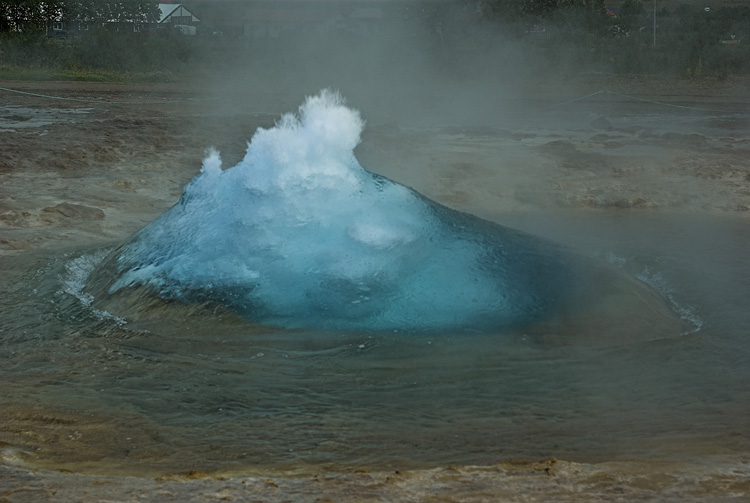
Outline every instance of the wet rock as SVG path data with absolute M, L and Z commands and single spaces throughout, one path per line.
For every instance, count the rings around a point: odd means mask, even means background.
M 661 139 L 667 142 L 688 145 L 695 147 L 699 147 L 707 144 L 707 140 L 706 137 L 699 134 L 686 134 L 671 132 L 661 134 Z
M 0 222 L 8 226 L 15 227 L 24 227 L 28 226 L 28 220 L 30 216 L 31 218 L 31 213 L 24 211 L 15 210 L 11 210 L 0 214 Z
M 570 153 L 578 151 L 575 145 L 569 141 L 563 140 L 554 140 L 540 146 L 539 149 L 543 151 L 554 152 L 561 152 Z
M 104 212 L 100 209 L 87 206 L 69 203 L 65 202 L 51 207 L 47 207 L 41 210 L 39 218 L 43 222 L 52 224 L 55 223 L 68 223 L 83 220 L 87 221 L 98 220 L 103 220 L 105 216 Z
M 492 466 L 453 466 L 442 468 L 390 472 L 361 470 L 350 473 L 303 474 L 274 476 L 241 474 L 230 476 L 140 478 L 94 474 L 87 475 L 0 465 L 1 501 L 18 502 L 55 501 L 61 503 L 85 503 L 103 501 L 131 501 L 169 503 L 184 503 L 214 501 L 265 501 L 271 503 L 290 501 L 309 503 L 325 501 L 373 502 L 378 501 L 420 501 L 477 503 L 491 501 L 525 501 L 529 502 L 572 501 L 583 503 L 605 501 L 662 501 L 686 503 L 709 501 L 741 501 L 750 495 L 747 464 L 735 458 L 713 458 L 714 465 L 692 460 L 681 463 L 640 461 L 585 464 L 550 459 L 541 461 L 511 461 Z
M 16 114 L 9 114 L 11 115 L 7 115 L 0 117 L 0 119 L 11 122 L 24 122 L 29 120 L 32 118 Z

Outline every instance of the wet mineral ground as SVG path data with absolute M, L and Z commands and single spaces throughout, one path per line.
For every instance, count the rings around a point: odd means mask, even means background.
M 443 204 L 493 220 L 523 226 L 564 242 L 566 233 L 538 215 L 567 215 L 568 221 L 605 214 L 644 217 L 676 212 L 688 219 L 730 221 L 735 228 L 746 228 L 750 207 L 750 100 L 747 79 L 702 82 L 596 76 L 572 83 L 556 93 L 546 90 L 526 101 L 522 111 L 516 105 L 491 120 L 456 120 L 425 99 L 420 121 L 379 112 L 379 103 L 350 101 L 369 122 L 356 154 L 363 166 L 413 188 Z M 578 501 L 743 501 L 750 497 L 750 456 L 747 434 L 736 427 L 692 438 L 670 437 L 673 448 L 653 447 L 656 454 L 613 459 L 588 453 L 579 459 L 497 457 L 496 463 L 419 468 L 395 463 L 392 469 L 328 465 L 295 469 L 212 470 L 208 467 L 131 470 L 131 474 L 96 460 L 114 456 L 117 423 L 98 422 L 43 403 L 29 404 L 7 391 L 0 391 L 0 502 L 195 501 Z M 0 271 L 21 270 L 39 257 L 116 245 L 178 201 L 184 185 L 198 172 L 205 148 L 216 146 L 228 167 L 239 161 L 255 128 L 272 126 L 281 113 L 294 109 L 302 97 L 247 90 L 224 92 L 171 84 L 160 85 L 2 82 L 0 114 Z M 732 391 L 739 397 L 724 414 L 747 418 L 749 383 L 739 375 Z M 9 299 L 23 288 L 2 281 L 3 299 Z M 3 303 L 3 331 L 14 315 Z M 5 390 L 23 389 L 21 379 Z M 662 453 L 680 451 L 676 458 Z

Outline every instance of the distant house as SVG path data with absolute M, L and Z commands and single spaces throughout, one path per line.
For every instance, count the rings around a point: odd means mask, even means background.
M 609 6 L 611 7 L 606 7 L 606 14 L 610 17 L 615 17 L 615 18 L 619 16 L 621 12 L 621 7 L 619 6 Z
M 161 14 L 157 24 L 159 27 L 183 25 L 186 26 L 195 26 L 200 23 L 200 20 L 186 8 L 182 4 L 160 3 L 159 8 Z
M 200 23 L 200 20 L 181 4 L 169 3 L 159 3 L 159 17 L 156 23 L 146 23 L 134 22 L 129 20 L 111 21 L 105 23 L 106 27 L 119 31 L 149 32 L 155 29 L 175 29 L 187 34 L 195 34 L 195 26 Z
M 621 11 L 621 7 L 616 7 L 612 6 L 614 7 L 607 7 L 605 12 L 607 16 L 611 18 L 615 18 L 619 17 Z
M 158 30 L 172 30 L 180 33 L 184 35 L 197 35 L 197 26 L 200 22 L 199 18 L 181 4 L 173 4 L 159 3 L 160 17 L 155 28 Z
M 173 30 L 188 35 L 194 35 L 196 32 L 196 25 L 200 23 L 200 20 L 181 4 L 163 3 L 159 3 L 159 19 L 154 23 L 140 23 L 129 21 L 111 21 L 105 24 L 107 27 L 116 31 L 132 31 L 147 34 L 153 32 L 164 32 L 169 30 Z

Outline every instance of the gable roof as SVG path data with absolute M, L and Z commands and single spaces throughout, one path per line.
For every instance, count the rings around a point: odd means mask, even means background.
M 158 21 L 159 24 L 163 23 L 179 9 L 181 8 L 183 12 L 191 16 L 193 22 L 199 22 L 200 20 L 181 4 L 161 3 L 159 4 L 160 14 L 160 18 Z

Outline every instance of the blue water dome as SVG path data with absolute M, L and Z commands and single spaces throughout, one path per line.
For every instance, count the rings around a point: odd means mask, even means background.
M 554 243 L 441 206 L 411 189 L 364 169 L 353 155 L 365 123 L 357 111 L 347 107 L 340 94 L 326 90 L 307 99 L 297 112 L 284 115 L 273 128 L 256 130 L 242 162 L 223 170 L 219 152 L 209 151 L 200 173 L 187 185 L 179 202 L 106 258 L 90 279 L 89 288 L 100 301 L 134 293 L 189 305 L 220 305 L 258 324 L 295 329 L 390 331 L 497 331 L 546 320 L 601 293 L 589 287 L 595 281 L 616 276 L 605 267 L 573 254 Z

